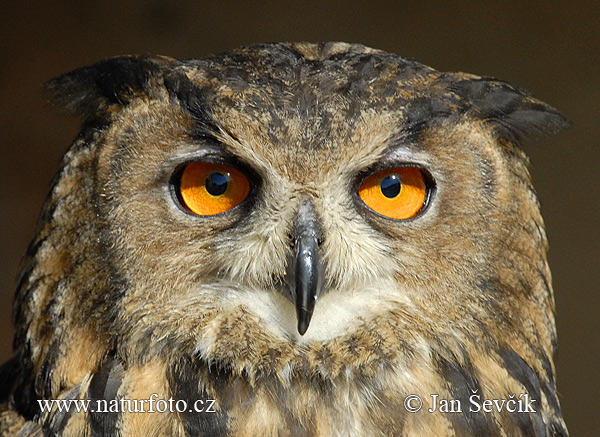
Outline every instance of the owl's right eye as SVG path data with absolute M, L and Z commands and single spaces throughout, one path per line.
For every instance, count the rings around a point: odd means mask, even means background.
M 361 184 L 358 190 L 358 195 L 365 205 L 375 212 L 386 217 L 398 220 L 406 220 L 417 216 L 426 205 L 428 197 L 428 187 L 426 175 L 419 167 L 402 166 L 379 171 L 366 178 Z
M 202 216 L 209 216 L 219 214 L 230 210 L 244 201 L 250 192 L 250 184 L 246 176 L 234 168 L 227 165 L 210 162 L 192 162 L 185 165 L 179 176 L 179 182 L 176 187 L 178 198 L 186 209 L 195 214 Z

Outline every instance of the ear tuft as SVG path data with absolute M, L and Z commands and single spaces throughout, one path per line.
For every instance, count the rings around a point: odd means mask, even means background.
M 92 65 L 69 72 L 47 82 L 45 86 L 46 91 L 54 102 L 61 105 L 71 112 L 82 114 L 87 118 L 104 111 L 114 105 L 127 105 L 135 95 L 140 93 L 147 94 L 151 92 L 152 79 L 160 76 L 163 69 L 175 62 L 171 59 L 166 57 L 144 56 L 123 56 L 104 60 Z
M 526 91 L 499 80 L 488 78 L 470 78 L 457 82 L 450 87 L 452 91 L 471 105 L 470 113 L 494 125 L 498 135 L 510 141 L 518 143 L 524 139 L 540 137 L 546 134 L 558 132 L 569 127 L 570 123 L 566 117 L 554 108 L 534 98 Z

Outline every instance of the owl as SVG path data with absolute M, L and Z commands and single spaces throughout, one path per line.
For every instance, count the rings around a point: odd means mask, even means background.
M 36 234 L 24 257 L 14 305 L 15 357 L 2 367 L 0 429 L 3 435 L 242 436 L 533 436 L 567 436 L 556 391 L 553 357 L 556 347 L 553 294 L 547 258 L 547 238 L 521 141 L 567 127 L 568 121 L 556 110 L 507 82 L 468 74 L 441 72 L 408 59 L 357 44 L 258 44 L 199 60 L 178 60 L 157 56 L 120 56 L 62 75 L 46 85 L 54 100 L 83 117 L 83 129 L 65 155 L 41 214 Z

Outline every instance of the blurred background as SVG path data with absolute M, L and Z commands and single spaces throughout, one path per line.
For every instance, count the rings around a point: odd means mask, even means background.
M 1 2 L 0 40 L 0 362 L 11 357 L 12 333 L 11 306 L 19 260 L 32 236 L 38 214 L 62 155 L 78 131 L 78 123 L 47 104 L 41 92 L 43 82 L 61 73 L 115 55 L 141 53 L 162 54 L 180 58 L 202 57 L 256 42 L 283 41 L 338 41 L 357 42 L 415 59 L 442 71 L 461 71 L 504 79 L 533 92 L 536 96 L 564 112 L 574 123 L 569 131 L 525 147 L 533 163 L 532 173 L 541 201 L 551 247 L 549 257 L 554 279 L 559 340 L 558 386 L 565 419 L 572 435 L 596 435 L 600 426 L 599 400 L 600 386 L 600 267 L 599 148 L 600 54 L 600 3 L 579 1 L 563 2 L 400 1 L 283 1 L 239 2 L 231 0 L 208 2 L 195 0 L 97 1 L 50 1 Z

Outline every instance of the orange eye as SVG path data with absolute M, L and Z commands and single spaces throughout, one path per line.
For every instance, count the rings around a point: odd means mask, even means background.
M 380 171 L 366 178 L 359 187 L 358 193 L 363 202 L 370 208 L 377 213 L 390 218 L 403 220 L 416 216 L 427 200 L 427 190 L 424 173 L 420 168 L 407 166 L 388 169 Z
M 213 215 L 228 211 L 241 203 L 248 195 L 250 191 L 249 181 L 242 173 L 235 169 L 226 165 L 208 162 L 192 162 L 185 166 L 181 175 L 178 194 L 187 209 L 193 213 L 204 216 Z

